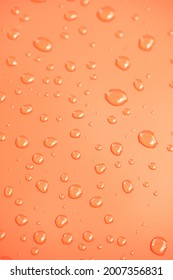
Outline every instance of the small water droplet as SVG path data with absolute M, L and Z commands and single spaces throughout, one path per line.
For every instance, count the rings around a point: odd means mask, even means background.
M 80 119 L 84 117 L 85 115 L 83 111 L 81 110 L 77 110 L 72 113 L 72 117 L 76 119 Z
M 129 159 L 128 162 L 131 166 L 132 165 L 135 163 L 134 159 Z
M 152 50 L 152 49 L 155 44 L 155 38 L 153 36 L 149 35 L 145 35 L 139 38 L 139 40 L 138 45 L 139 43 L 139 47 L 141 50 L 148 51 Z
M 148 164 L 149 169 L 152 170 L 156 170 L 157 168 L 157 166 L 155 162 L 152 162 Z
M 150 248 L 153 253 L 157 255 L 163 256 L 165 253 L 167 249 L 167 242 L 164 238 L 160 237 L 156 237 L 152 239 L 150 243 Z
M 21 206 L 23 204 L 23 200 L 19 198 L 18 197 L 15 201 L 16 206 Z
M 106 6 L 101 8 L 100 8 L 97 13 L 97 16 L 101 21 L 106 22 L 111 22 L 115 17 L 115 11 L 112 7 L 108 6 Z
M 104 218 L 105 224 L 108 224 L 113 223 L 114 219 L 112 215 L 108 214 L 110 215 L 105 215 Z
M 28 139 L 24 136 L 19 136 L 15 139 L 15 143 L 16 147 L 20 148 L 24 148 L 28 147 L 29 143 Z
M 49 185 L 47 181 L 45 180 L 40 180 L 36 182 L 36 186 L 38 190 L 42 193 L 47 193 L 48 191 L 48 187 Z
M 138 135 L 138 139 L 139 143 L 148 148 L 155 148 L 158 143 L 155 137 L 153 132 L 148 130 L 145 130 L 141 131 Z
M 106 185 L 102 182 L 98 182 L 100 183 L 97 183 L 97 188 L 99 189 L 103 189 L 105 186 Z
M 123 151 L 123 147 L 121 143 L 115 142 L 111 144 L 110 149 L 113 154 L 117 156 L 120 156 L 121 155 Z
M 135 79 L 133 82 L 134 88 L 139 91 L 142 91 L 144 89 L 144 85 L 141 79 Z
M 89 242 L 93 241 L 94 237 L 93 233 L 90 231 L 85 231 L 82 236 L 84 240 L 84 241 Z
M 154 196 L 158 196 L 158 191 L 155 190 L 153 193 Z
M 36 49 L 43 52 L 49 52 L 51 51 L 53 47 L 52 42 L 47 38 L 43 37 L 39 37 L 33 41 L 33 44 Z
M 43 163 L 44 162 L 44 158 L 42 154 L 38 153 L 35 153 L 34 155 L 33 153 L 32 160 L 34 163 L 39 165 Z
M 68 220 L 66 216 L 64 215 L 58 215 L 55 220 L 55 225 L 59 228 L 61 228 L 65 226 L 68 222 Z
M 28 174 L 26 174 L 25 177 L 26 181 L 30 182 L 32 179 L 32 175 Z
M 126 238 L 121 236 L 121 237 L 118 238 L 117 241 L 118 246 L 122 246 L 126 245 L 127 241 Z
M 167 149 L 169 152 L 173 152 L 173 144 L 169 144 L 167 147 Z
M 76 69 L 76 64 L 72 61 L 68 61 L 65 63 L 65 67 L 68 72 L 74 72 Z
M 96 62 L 92 61 L 89 61 L 86 65 L 87 68 L 91 70 L 94 69 L 96 69 L 97 65 Z
M 11 56 L 9 56 L 6 60 L 7 65 L 10 66 L 17 66 L 18 64 L 18 63 L 15 57 Z
M 44 142 L 44 146 L 48 148 L 54 148 L 57 144 L 58 142 L 56 138 L 50 137 L 46 137 L 48 138 L 45 138 Z
M 26 225 L 28 222 L 28 218 L 24 215 L 20 214 L 16 216 L 15 219 L 16 224 L 20 226 Z
M 47 122 L 48 120 L 48 115 L 46 114 L 41 114 L 40 119 L 41 122 Z
M 116 37 L 121 39 L 122 38 L 124 37 L 124 32 L 121 30 L 117 30 L 115 33 L 115 35 Z
M 108 103 L 114 106 L 120 106 L 127 102 L 128 100 L 127 96 L 125 92 L 119 89 L 111 89 L 105 93 L 105 98 Z
M 80 133 L 79 129 L 72 129 L 70 132 L 70 136 L 73 138 L 79 138 L 81 135 L 81 131 Z
M 72 199 L 77 199 L 81 197 L 82 195 L 82 190 L 81 186 L 77 185 L 78 184 L 75 184 L 71 185 L 68 189 L 68 196 Z
M 0 141 L 5 141 L 6 139 L 6 137 L 4 133 L 0 131 Z
M 117 57 L 115 61 L 115 65 L 120 69 L 124 71 L 129 69 L 130 65 L 130 61 L 128 57 L 124 56 L 120 56 L 118 57 Z
M 106 237 L 106 241 L 109 243 L 113 243 L 114 241 L 114 237 L 111 235 L 107 235 Z
M 28 85 L 26 84 L 29 84 L 33 83 L 35 79 L 33 75 L 29 73 L 26 73 L 21 76 L 21 80 L 24 84 Z
M 90 203 L 89 203 L 91 207 L 96 208 L 101 207 L 103 205 L 103 201 L 102 201 L 101 197 L 97 196 L 95 197 L 93 197 L 90 201 Z
M 80 26 L 78 30 L 79 34 L 83 35 L 87 35 L 88 31 L 86 27 L 87 26 Z
M 20 33 L 18 29 L 12 29 L 7 33 L 7 37 L 12 40 L 16 40 L 20 35 Z
M 70 10 L 68 11 L 64 14 L 64 16 L 65 20 L 70 21 L 76 20 L 78 16 L 76 11 Z
M 80 3 L 82 6 L 87 6 L 90 2 L 90 0 L 81 0 Z
M 130 115 L 131 114 L 131 110 L 128 108 L 124 108 L 122 112 L 124 115 Z
M 4 93 L 0 92 L 0 102 L 1 104 L 4 100 L 5 102 L 6 96 Z
M 35 247 L 31 249 L 31 254 L 34 256 L 38 255 L 39 251 L 38 248 Z
M 104 163 L 100 163 L 100 164 L 95 165 L 95 172 L 100 175 L 101 174 L 103 174 L 106 170 L 106 165 Z
M 117 121 L 116 117 L 112 116 L 108 116 L 107 119 L 107 121 L 111 124 L 116 124 L 117 122 Z
M 11 10 L 11 13 L 14 15 L 19 15 L 20 13 L 20 8 L 18 6 L 14 6 Z
M 129 180 L 124 180 L 122 183 L 122 188 L 124 192 L 128 194 L 132 192 L 134 189 L 134 187 L 131 181 Z
M 85 244 L 81 243 L 78 245 L 78 249 L 81 251 L 85 251 L 87 248 L 87 246 Z
M 24 115 L 26 115 L 30 114 L 33 110 L 32 105 L 26 104 L 27 105 L 23 105 L 20 109 L 20 112 Z
M 70 38 L 69 34 L 65 31 L 63 33 L 62 31 L 60 35 L 62 39 L 66 40 Z
M 20 239 L 23 243 L 24 242 L 27 240 L 27 236 L 24 234 L 23 233 L 20 237 Z
M 64 173 L 60 176 L 60 180 L 64 183 L 68 181 L 69 179 L 68 175 L 65 173 Z
M 36 243 L 40 245 L 44 244 L 46 240 L 46 233 L 43 231 L 38 231 L 33 234 L 33 238 Z
M 97 151 L 101 151 L 103 149 L 102 145 L 98 144 L 95 146 L 95 148 Z
M 0 241 L 4 239 L 6 235 L 6 232 L 2 230 L 0 230 Z
M 26 167 L 26 169 L 31 170 L 35 167 L 34 166 L 33 164 L 27 164 Z
M 21 15 L 19 19 L 20 21 L 25 22 L 29 21 L 30 20 L 30 16 L 27 14 L 23 14 L 25 15 Z
M 81 157 L 81 155 L 79 151 L 74 151 L 71 153 L 71 157 L 76 160 L 79 160 Z

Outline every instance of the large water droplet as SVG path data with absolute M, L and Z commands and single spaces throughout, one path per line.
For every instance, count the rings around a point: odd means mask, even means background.
M 52 148 L 56 146 L 58 142 L 56 138 L 51 137 L 47 137 L 44 141 L 44 143 L 45 147 L 50 148 Z
M 71 153 L 71 157 L 76 160 L 79 160 L 81 157 L 81 155 L 79 151 L 74 151 Z
M 68 220 L 66 216 L 64 215 L 58 215 L 55 220 L 55 223 L 58 228 L 61 228 L 65 226 L 68 222 Z
M 128 57 L 124 56 L 120 56 L 118 57 L 117 57 L 115 61 L 115 65 L 120 69 L 125 71 L 126 69 L 127 71 L 130 66 L 130 61 Z
M 23 115 L 27 115 L 31 113 L 33 109 L 32 106 L 33 105 L 26 104 L 28 105 L 23 105 L 20 109 L 20 111 Z
M 103 202 L 101 198 L 102 197 L 97 196 L 95 197 L 93 197 L 90 201 L 90 206 L 94 208 L 97 208 L 102 206 Z
M 139 42 L 138 43 L 141 50 L 148 51 L 152 50 L 153 47 L 155 43 L 155 38 L 153 36 L 149 35 L 145 35 L 139 38 Z
M 38 38 L 34 40 L 33 44 L 35 47 L 36 48 L 40 51 L 45 52 L 49 52 L 51 51 L 53 47 L 52 43 L 48 38 L 42 37 L 38 37 Z
M 35 79 L 33 75 L 29 73 L 26 73 L 21 76 L 21 81 L 25 84 L 29 84 L 33 83 Z
M 39 153 L 35 153 L 34 155 L 33 153 L 32 159 L 34 163 L 39 165 L 43 163 L 44 159 L 43 155 Z
M 22 136 L 18 136 L 15 141 L 15 143 L 16 147 L 20 148 L 24 148 L 28 147 L 29 143 L 28 139 L 24 136 L 20 135 Z
M 120 106 L 127 102 L 128 100 L 127 96 L 125 92 L 119 89 L 111 89 L 105 93 L 105 98 L 108 103 L 114 106 Z
M 134 187 L 131 181 L 129 180 L 124 180 L 122 183 L 122 188 L 124 192 L 128 194 L 132 192 L 134 189 Z
M 167 249 L 167 242 L 164 238 L 160 237 L 156 237 L 152 239 L 150 244 L 150 248 L 153 253 L 157 255 L 163 256 L 165 253 Z
M 33 234 L 33 238 L 36 243 L 40 245 L 44 244 L 46 240 L 46 233 L 43 231 L 38 231 Z
M 82 195 L 82 190 L 81 186 L 77 185 L 78 184 L 75 184 L 71 185 L 68 189 L 68 196 L 72 199 L 77 199 L 81 197 Z
M 68 233 L 64 233 L 62 237 L 62 243 L 66 245 L 70 245 L 73 241 L 73 238 L 72 234 Z
M 101 164 L 97 164 L 95 167 L 95 170 L 98 175 L 99 173 L 99 175 L 104 173 L 106 170 L 106 165 L 103 163 L 99 163 Z
M 28 222 L 28 218 L 24 215 L 20 214 L 15 217 L 15 222 L 18 224 L 16 225 L 22 226 L 27 224 Z
M 83 238 L 86 242 L 90 242 L 93 241 L 94 237 L 93 233 L 90 231 L 85 231 L 83 234 L 82 238 L 83 236 Z
M 145 130 L 141 131 L 138 135 L 138 139 L 139 143 L 148 148 L 155 148 L 158 143 L 155 137 L 153 132 L 148 130 Z
M 113 154 L 117 156 L 120 156 L 122 154 L 123 148 L 122 144 L 117 142 L 115 142 L 111 144 L 110 149 Z
M 104 22 L 108 22 L 112 21 L 115 17 L 115 11 L 112 7 L 108 6 L 107 6 L 100 8 L 97 13 L 97 17 L 102 21 Z
M 43 193 L 47 193 L 49 184 L 48 183 L 46 180 L 40 180 L 36 182 L 36 186 L 39 191 Z

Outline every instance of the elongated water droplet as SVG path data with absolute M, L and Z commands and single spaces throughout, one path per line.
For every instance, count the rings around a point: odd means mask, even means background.
M 80 129 L 72 129 L 70 132 L 70 136 L 73 138 L 79 138 L 81 135 L 80 131 L 78 130 Z
M 105 93 L 105 98 L 108 103 L 114 106 L 120 106 L 127 102 L 128 100 L 127 96 L 125 92 L 119 89 L 111 89 Z
M 152 50 L 153 47 L 155 43 L 155 38 L 153 36 L 149 35 L 145 35 L 139 38 L 139 40 L 138 45 L 139 43 L 139 47 L 141 50 L 148 51 Z
M 1 104 L 4 100 L 5 102 L 6 96 L 4 93 L 0 92 L 0 102 Z
M 70 21 L 76 20 L 78 16 L 76 11 L 70 10 L 68 11 L 64 14 L 64 16 L 65 20 Z
M 134 189 L 134 187 L 131 181 L 129 180 L 124 180 L 122 183 L 122 188 L 124 192 L 128 194 L 132 192 Z
M 33 105 L 26 104 L 28 105 L 23 105 L 20 109 L 20 111 L 23 115 L 27 115 L 31 113 L 33 109 L 32 106 Z
M 33 238 L 36 243 L 40 245 L 44 244 L 46 240 L 46 233 L 43 231 L 38 231 L 33 234 Z
M 51 51 L 53 47 L 52 43 L 48 38 L 42 37 L 38 37 L 38 38 L 34 40 L 33 44 L 36 49 L 42 52 L 49 52 Z
M 106 170 L 106 165 L 103 163 L 99 163 L 101 164 L 97 164 L 95 167 L 95 170 L 98 175 L 99 173 L 99 175 L 104 173 Z
M 4 188 L 4 196 L 8 198 L 12 196 L 13 192 L 13 187 L 9 186 L 8 186 Z
M 82 238 L 83 236 L 83 238 L 86 242 L 90 242 L 93 241 L 94 237 L 93 233 L 90 231 L 85 231 L 83 234 Z
M 0 131 L 0 141 L 5 141 L 6 139 L 6 137 L 4 133 Z
M 28 222 L 28 218 L 24 215 L 20 214 L 15 217 L 15 222 L 18 224 L 16 225 L 22 226 L 27 224 Z
M 0 230 L 0 241 L 4 239 L 6 235 L 6 232 L 2 230 Z
M 142 91 L 144 89 L 144 85 L 141 79 L 135 79 L 133 82 L 134 88 L 139 91 Z
M 115 61 L 115 65 L 120 69 L 124 71 L 129 69 L 130 65 L 130 61 L 128 57 L 124 56 L 120 56 L 118 57 L 117 57 Z
M 101 207 L 103 205 L 103 201 L 102 201 L 101 197 L 97 196 L 95 197 L 93 197 L 90 201 L 90 205 L 91 207 L 96 208 Z
M 44 143 L 45 147 L 50 148 L 54 148 L 57 144 L 58 142 L 56 138 L 51 137 L 47 137 L 44 141 Z
M 82 110 L 77 110 L 72 113 L 73 118 L 78 119 L 79 119 L 83 118 L 85 114 L 84 113 Z
M 110 149 L 113 154 L 117 156 L 120 156 L 122 154 L 123 148 L 122 144 L 117 142 L 115 142 L 111 144 Z
M 70 245 L 73 241 L 73 238 L 72 234 L 68 233 L 64 233 L 62 237 L 62 243 L 66 245 Z
M 55 225 L 59 228 L 61 228 L 65 226 L 68 222 L 68 220 L 66 216 L 64 215 L 58 215 L 55 220 Z
M 158 143 L 155 137 L 153 132 L 148 130 L 145 130 L 141 131 L 138 135 L 138 139 L 139 143 L 148 148 L 155 148 Z
M 35 153 L 34 155 L 33 153 L 32 159 L 34 163 L 39 165 L 43 163 L 44 159 L 43 155 L 39 153 Z
M 106 224 L 109 224 L 113 222 L 114 220 L 113 216 L 109 214 L 110 215 L 105 215 L 104 220 Z
M 152 239 L 150 243 L 150 248 L 153 253 L 157 255 L 163 256 L 165 253 L 167 249 L 167 242 L 164 238 L 160 237 L 156 237 Z
M 18 136 L 15 141 L 15 143 L 16 147 L 20 148 L 24 148 L 28 147 L 29 143 L 28 139 L 24 136 L 20 135 L 22 136 Z
M 72 199 L 77 199 L 81 197 L 82 195 L 82 190 L 81 186 L 77 185 L 78 184 L 75 184 L 71 185 L 68 189 L 68 196 Z
M 29 84 L 33 83 L 35 79 L 33 75 L 29 73 L 26 73 L 21 76 L 21 80 L 24 84 L 28 85 L 26 84 Z
M 101 8 L 100 8 L 97 13 L 97 16 L 101 21 L 106 22 L 111 22 L 115 17 L 115 11 L 112 7 L 108 6 L 106 6 Z
M 48 187 L 49 185 L 47 181 L 45 180 L 40 180 L 36 182 L 36 186 L 38 190 L 42 193 L 47 193 L 48 191 Z
M 16 58 L 12 56 L 9 56 L 6 60 L 7 65 L 10 66 L 17 66 L 18 64 Z
M 121 236 L 121 237 L 118 238 L 117 241 L 118 246 L 122 246 L 126 245 L 127 241 L 126 238 Z

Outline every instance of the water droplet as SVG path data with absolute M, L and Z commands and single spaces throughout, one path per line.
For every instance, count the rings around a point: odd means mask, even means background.
M 82 236 L 84 240 L 84 241 L 89 242 L 93 241 L 94 237 L 93 233 L 90 231 L 85 231 Z
M 93 61 L 89 61 L 86 65 L 87 68 L 91 70 L 96 68 L 97 66 L 97 64 Z
M 12 56 L 9 56 L 6 60 L 7 65 L 10 66 L 17 66 L 18 64 L 16 58 Z
M 31 113 L 33 109 L 32 106 L 33 105 L 25 104 L 27 105 L 23 105 L 20 109 L 20 111 L 23 115 L 27 115 Z
M 110 124 L 114 124 L 118 122 L 117 121 L 116 117 L 112 116 L 108 116 L 107 119 L 107 120 Z
M 117 30 L 115 34 L 116 37 L 119 38 L 123 38 L 124 36 L 124 32 L 120 30 Z
M 131 181 L 129 180 L 124 180 L 122 183 L 122 188 L 124 192 L 128 194 L 132 192 L 134 189 L 134 187 Z
M 81 0 L 80 3 L 82 6 L 87 6 L 90 2 L 90 0 Z
M 101 151 L 103 149 L 102 145 L 98 144 L 95 146 L 95 148 L 97 151 Z
M 14 15 L 19 15 L 20 13 L 20 8 L 16 6 L 11 9 L 11 13 Z
M 105 98 L 108 103 L 114 106 L 120 106 L 127 102 L 128 100 L 127 96 L 125 92 L 119 89 L 111 89 L 105 93 Z
M 139 143 L 148 148 L 155 148 L 158 143 L 155 137 L 153 132 L 148 130 L 145 130 L 141 131 L 138 135 L 138 139 Z
M 24 136 L 18 136 L 15 141 L 15 143 L 16 147 L 20 148 L 24 148 L 28 147 L 29 143 L 27 138 Z
M 141 50 L 148 51 L 152 50 L 153 47 L 155 43 L 155 38 L 153 36 L 149 35 L 145 35 L 139 38 L 139 40 L 138 45 L 139 43 L 139 47 Z
M 129 159 L 128 162 L 131 166 L 132 165 L 135 163 L 134 159 Z
M 111 215 L 105 215 L 104 220 L 106 224 L 109 224 L 113 222 L 114 220 L 113 216 Z
M 78 249 L 81 251 L 85 251 L 87 247 L 85 244 L 80 243 L 78 246 Z
M 103 202 L 101 198 L 102 197 L 97 196 L 95 197 L 93 197 L 90 201 L 90 206 L 94 208 L 97 208 L 102 206 Z
M 78 16 L 77 14 L 78 13 L 72 10 L 69 11 L 67 11 L 64 15 L 65 20 L 70 21 L 76 20 Z
M 105 186 L 106 185 L 102 182 L 98 182 L 100 183 L 97 183 L 97 188 L 99 189 L 103 189 Z
M 97 17 L 102 21 L 104 22 L 108 22 L 112 21 L 115 17 L 115 11 L 112 7 L 108 6 L 107 6 L 100 8 L 97 13 Z
M 6 96 L 4 93 L 0 92 L 0 102 L 1 104 L 4 100 L 5 102 Z
M 34 155 L 33 153 L 32 160 L 34 163 L 39 165 L 43 163 L 44 162 L 44 158 L 42 154 L 38 153 L 35 153 Z
M 41 114 L 40 119 L 41 122 L 47 122 L 48 120 L 48 115 L 46 114 Z
M 4 239 L 6 235 L 6 232 L 2 230 L 0 230 L 0 241 Z
M 130 61 L 128 57 L 124 56 L 120 56 L 118 57 L 117 57 L 115 61 L 115 65 L 120 69 L 124 71 L 129 69 L 130 65 Z
M 139 91 L 142 91 L 144 89 L 144 85 L 141 79 L 135 79 L 133 82 L 134 88 Z
M 76 69 L 76 64 L 72 61 L 68 61 L 65 63 L 65 67 L 68 72 L 74 72 Z
M 30 174 L 26 174 L 25 177 L 26 181 L 30 182 L 32 180 L 32 176 Z
M 126 238 L 121 236 L 121 237 L 118 238 L 117 241 L 118 246 L 124 246 L 127 242 Z
M 68 181 L 69 179 L 68 175 L 65 173 L 64 173 L 60 176 L 60 180 L 64 183 Z
M 123 148 L 122 144 L 117 142 L 115 142 L 111 144 L 110 149 L 113 154 L 117 156 L 120 156 L 122 154 Z
M 29 21 L 30 20 L 30 16 L 27 14 L 23 14 L 25 15 L 21 15 L 19 19 L 20 21 L 25 22 Z
M 29 84 L 33 83 L 35 79 L 33 75 L 29 73 L 26 73 L 21 76 L 21 81 L 25 84 Z
M 124 115 L 130 115 L 131 114 L 131 110 L 128 108 L 124 108 L 122 112 Z
M 158 191 L 155 190 L 153 193 L 154 196 L 158 196 Z
M 40 245 L 44 244 L 46 240 L 46 233 L 43 231 L 38 231 L 33 234 L 33 238 L 36 243 Z
M 11 29 L 7 34 L 7 37 L 12 40 L 13 40 L 17 39 L 20 35 L 20 34 L 19 30 L 15 29 Z
M 70 136 L 73 138 L 79 138 L 81 135 L 81 131 L 80 133 L 79 129 L 72 129 L 70 132 Z
M 48 64 L 46 67 L 47 70 L 50 71 L 54 70 L 54 64 Z
M 151 185 L 147 182 L 144 182 L 143 185 L 143 186 L 147 188 Z
M 68 233 L 64 233 L 62 237 L 62 243 L 66 245 L 70 245 L 73 241 L 73 238 L 72 234 Z
M 80 29 L 79 27 L 78 32 L 82 35 L 86 35 L 88 32 L 87 28 L 84 26 L 80 26 Z
M 27 236 L 24 234 L 23 233 L 20 237 L 20 239 L 23 243 L 24 242 L 27 240 Z
M 25 216 L 21 214 L 17 215 L 15 218 L 15 222 L 18 224 L 16 225 L 22 226 L 27 224 L 28 222 L 28 218 Z
M 104 163 L 99 163 L 101 164 L 97 164 L 95 167 L 95 172 L 100 175 L 101 174 L 103 174 L 106 170 L 106 165 Z
M 37 50 L 44 52 L 49 52 L 51 51 L 53 47 L 52 43 L 48 38 L 42 37 L 38 37 L 38 38 L 34 40 L 33 44 L 36 49 L 37 47 Z
M 6 139 L 6 137 L 4 133 L 0 131 L 0 141 L 5 141 Z
M 132 20 L 137 21 L 139 21 L 140 18 L 138 14 L 137 16 L 136 14 L 132 16 Z
M 156 170 L 157 168 L 157 166 L 155 162 L 152 162 L 148 164 L 149 169 L 152 170 Z
M 106 237 L 106 241 L 109 243 L 113 243 L 114 241 L 114 237 L 111 235 L 107 235 Z
M 40 180 L 36 182 L 36 186 L 38 190 L 42 193 L 47 193 L 48 191 L 48 187 L 49 185 L 47 181 L 45 180 Z
M 23 200 L 19 198 L 18 197 L 15 201 L 16 206 L 21 206 L 23 204 Z
M 66 216 L 64 215 L 58 215 L 55 220 L 55 223 L 58 228 L 61 228 L 65 226 L 68 222 L 68 220 Z
M 34 166 L 33 164 L 27 164 L 26 167 L 26 169 L 31 170 L 35 167 Z
M 57 85 L 62 85 L 63 81 L 63 78 L 60 76 L 56 76 L 54 79 L 54 83 Z
M 163 256 L 165 253 L 167 249 L 167 242 L 164 238 L 160 237 L 156 237 L 152 239 L 150 243 L 150 248 L 153 253 L 157 255 Z
M 44 141 L 44 143 L 45 147 L 50 148 L 54 148 L 57 144 L 58 142 L 56 138 L 51 137 L 47 137 Z
M 68 196 L 72 199 L 77 199 L 81 197 L 82 195 L 82 190 L 81 186 L 77 185 L 78 184 L 75 184 L 71 185 L 68 189 Z
M 68 33 L 64 31 L 65 32 L 63 32 L 60 34 L 61 38 L 66 40 L 70 38 L 69 34 Z
M 169 144 L 167 147 L 167 149 L 169 152 L 173 152 L 173 144 Z
M 74 151 L 71 153 L 71 157 L 76 160 L 79 160 L 81 157 L 81 155 L 79 151 Z
M 69 98 L 70 103 L 76 103 L 77 100 L 76 96 L 72 95 L 70 95 Z
M 8 198 L 12 196 L 13 191 L 13 187 L 9 186 L 8 186 L 4 188 L 4 196 Z
M 48 0 L 31 0 L 32 2 L 37 3 L 43 3 L 47 1 Z
M 31 254 L 34 256 L 38 255 L 39 251 L 38 248 L 35 247 L 31 249 Z
M 80 119 L 84 117 L 85 115 L 83 111 L 81 110 L 77 110 L 72 113 L 72 117 L 76 119 Z

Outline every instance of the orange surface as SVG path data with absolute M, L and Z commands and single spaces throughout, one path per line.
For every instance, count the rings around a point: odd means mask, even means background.
M 173 259 L 173 229 L 172 225 L 173 209 L 172 199 L 173 195 L 173 125 L 173 19 L 172 15 L 173 1 L 153 0 L 148 1 L 128 0 L 117 1 L 111 0 L 78 0 L 74 1 L 56 0 L 0 0 L 0 76 L 1 80 L 0 101 L 0 162 L 1 166 L 0 187 L 0 257 L 15 259 Z

